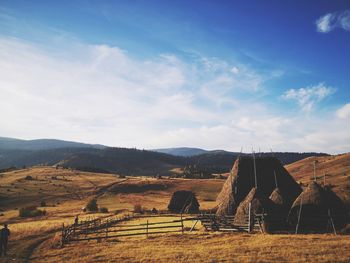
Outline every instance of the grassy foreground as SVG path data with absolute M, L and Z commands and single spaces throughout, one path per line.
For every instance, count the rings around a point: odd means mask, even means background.
M 273 235 L 251 234 L 231 234 L 196 232 L 198 233 L 173 234 L 159 236 L 132 238 L 125 240 L 113 240 L 98 242 L 94 241 L 77 243 L 68 245 L 61 249 L 52 249 L 47 242 L 42 244 L 30 258 L 36 262 L 349 262 L 350 256 L 350 236 L 318 235 Z

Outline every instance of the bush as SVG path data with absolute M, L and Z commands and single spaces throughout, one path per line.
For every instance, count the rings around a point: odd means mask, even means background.
M 95 199 L 91 199 L 86 206 L 86 210 L 91 212 L 95 212 L 99 210 L 98 209 L 97 200 Z
M 108 213 L 108 208 L 104 207 L 102 207 L 98 210 L 102 213 Z
M 41 207 L 46 207 L 46 202 L 45 201 L 41 201 L 40 206 Z
M 134 213 L 138 213 L 142 214 L 144 211 L 144 210 L 140 204 L 135 204 L 134 207 Z
M 25 180 L 33 180 L 33 177 L 29 175 L 28 174 L 25 178 Z
M 19 216 L 22 217 L 33 217 L 42 216 L 46 214 L 46 211 L 44 210 L 40 210 L 35 206 L 30 206 L 26 207 L 20 208 L 19 212 Z

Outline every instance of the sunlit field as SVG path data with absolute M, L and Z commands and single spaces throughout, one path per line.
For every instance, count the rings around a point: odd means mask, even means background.
M 309 235 L 264 235 L 260 233 L 248 234 L 237 233 L 231 234 L 215 232 L 206 232 L 199 222 L 193 231 L 189 232 L 195 221 L 190 220 L 185 222 L 183 235 L 179 226 L 178 233 L 151 234 L 150 229 L 148 239 L 145 234 L 138 236 L 112 238 L 108 239 L 73 242 L 60 247 L 60 232 L 63 224 L 66 226 L 72 224 L 76 215 L 82 220 L 104 217 L 113 217 L 131 213 L 137 203 L 145 210 L 165 210 L 174 191 L 179 190 L 190 190 L 195 192 L 202 209 L 210 209 L 216 205 L 215 199 L 225 180 L 213 179 L 194 180 L 186 179 L 160 179 L 141 177 L 131 177 L 121 178 L 112 174 L 99 174 L 47 167 L 35 167 L 1 174 L 0 178 L 2 202 L 5 208 L 0 219 L 1 223 L 8 222 L 12 233 L 9 245 L 9 254 L 5 261 L 12 262 L 22 262 L 28 260 L 35 262 L 197 262 L 218 262 L 222 261 L 237 262 L 281 262 L 285 261 L 298 262 L 346 262 L 350 257 L 350 236 L 346 235 L 315 234 Z M 158 217 L 142 215 L 143 217 L 120 223 L 124 225 L 133 225 L 178 220 L 178 216 L 164 216 Z M 46 210 L 46 216 L 28 218 L 19 218 L 17 209 L 28 205 L 38 205 L 38 209 Z M 98 206 L 108 208 L 108 213 L 86 213 L 81 210 L 92 197 L 97 198 Z M 46 200 L 46 207 L 40 207 L 40 202 Z M 32 180 L 23 179 L 28 175 L 32 176 Z

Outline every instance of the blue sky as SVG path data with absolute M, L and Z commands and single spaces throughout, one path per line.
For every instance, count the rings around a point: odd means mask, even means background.
M 0 106 L 1 116 L 0 136 L 26 138 L 57 138 L 118 146 L 145 148 L 192 146 L 213 149 L 240 150 L 250 151 L 252 147 L 268 151 L 272 148 L 276 151 L 320 151 L 333 153 L 348 152 L 350 148 L 350 86 L 350 1 L 12 1 L 0 1 L 0 97 L 7 99 Z

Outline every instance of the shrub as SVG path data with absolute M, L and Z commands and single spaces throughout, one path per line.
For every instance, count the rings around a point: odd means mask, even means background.
M 144 211 L 144 210 L 140 204 L 135 204 L 134 207 L 134 213 L 141 213 L 141 215 Z
M 40 206 L 42 207 L 46 207 L 46 202 L 45 201 L 41 201 Z
M 35 206 L 30 206 L 26 207 L 20 208 L 19 212 L 19 216 L 22 217 L 34 217 L 41 216 L 46 214 L 46 211 L 44 210 L 40 210 Z
M 25 178 L 25 180 L 33 180 L 33 177 L 29 175 L 28 174 Z
M 97 200 L 95 199 L 91 199 L 86 206 L 86 210 L 91 212 L 95 212 L 99 210 L 98 209 Z
M 102 213 L 108 213 L 108 208 L 104 207 L 102 207 L 98 210 Z

